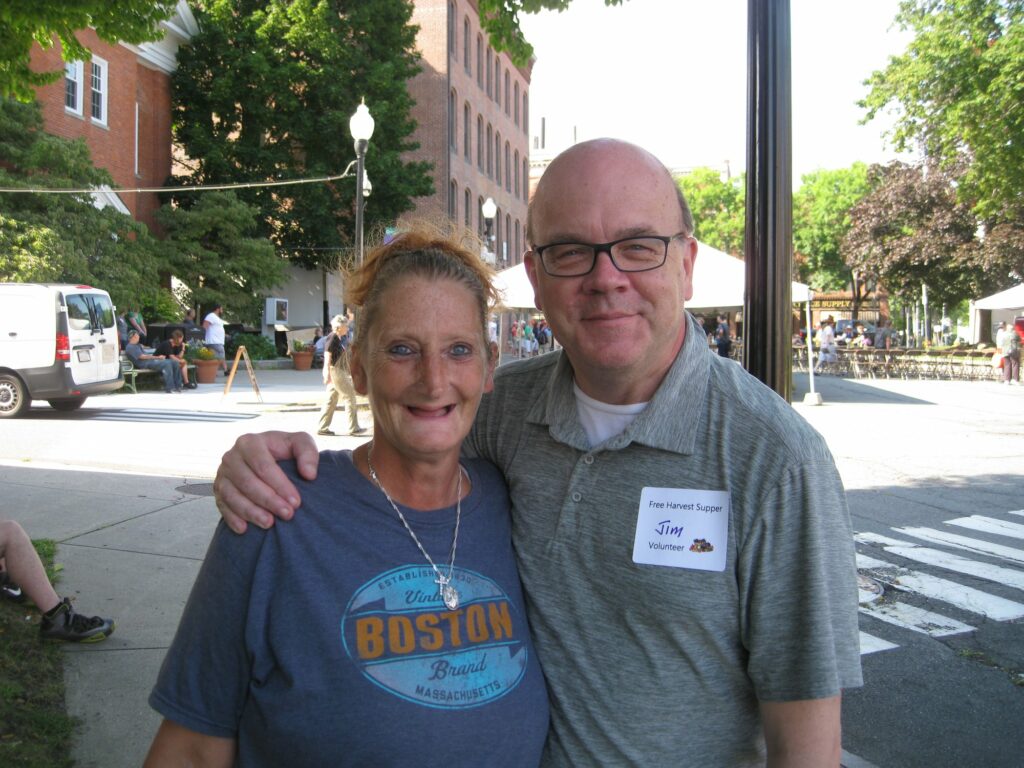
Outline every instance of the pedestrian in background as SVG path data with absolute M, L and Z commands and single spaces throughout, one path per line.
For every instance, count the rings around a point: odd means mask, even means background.
M 327 336 L 324 342 L 323 382 L 327 388 L 327 398 L 320 413 L 318 435 L 335 436 L 330 427 L 340 396 L 345 395 L 348 414 L 350 435 L 363 434 L 367 430 L 359 426 L 356 395 L 349 367 L 348 351 L 349 341 L 349 328 L 346 318 L 340 314 L 331 319 L 332 332 Z

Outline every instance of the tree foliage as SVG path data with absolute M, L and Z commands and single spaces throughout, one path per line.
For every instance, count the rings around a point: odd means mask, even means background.
M 155 242 L 144 225 L 110 207 L 97 210 L 88 194 L 0 193 L 0 280 L 88 283 L 108 290 L 118 305 L 144 301 L 159 289 L 159 259 Z M 39 106 L 0 98 L 0 188 L 89 188 L 112 183 L 107 172 L 94 168 L 88 148 L 82 140 L 70 141 L 43 133 Z
M 982 247 L 977 236 L 977 221 L 970 207 L 958 199 L 953 178 L 936 166 L 925 169 L 896 162 L 886 166 L 871 166 L 868 179 L 872 189 L 850 212 L 851 226 L 842 244 L 843 255 L 850 267 L 875 278 L 891 292 L 906 297 L 920 296 L 925 283 L 932 302 L 953 305 L 964 299 L 986 294 L 999 286 L 999 274 L 986 266 Z
M 33 41 L 45 49 L 53 46 L 55 38 L 60 42 L 63 60 L 68 61 L 90 59 L 89 51 L 78 41 L 75 31 L 93 27 L 100 38 L 111 43 L 122 41 L 135 44 L 160 39 L 159 23 L 172 15 L 176 0 L 26 0 L 6 0 L 0 4 L 0 98 L 13 97 L 26 102 L 34 100 L 34 87 L 55 81 L 61 76 L 62 70 L 40 73 L 29 70 L 29 54 Z
M 981 217 L 1008 216 L 1010 211 L 1019 209 L 1024 198 L 1024 68 L 1024 0 L 902 0 L 896 21 L 902 28 L 912 30 L 915 36 L 904 54 L 891 58 L 888 66 L 868 79 L 870 92 L 861 104 L 867 108 L 867 121 L 883 110 L 892 110 L 897 119 L 892 137 L 897 148 L 923 150 L 931 161 L 936 161 L 946 169 L 963 168 L 959 189 L 961 197 L 972 204 Z
M 167 268 L 188 287 L 178 298 L 183 305 L 222 303 L 231 316 L 256 325 L 260 323 L 262 301 L 268 290 L 283 283 L 285 278 L 285 263 L 275 255 L 274 246 L 267 239 L 257 236 L 258 224 L 255 209 L 240 201 L 233 192 L 214 192 L 200 195 L 193 205 L 187 208 L 165 205 L 157 215 L 168 236 L 162 247 Z
M 416 148 L 409 138 L 414 129 L 406 83 L 418 70 L 414 27 L 409 24 L 413 5 L 407 0 L 376 0 L 370 4 L 329 0 L 211 0 L 196 14 L 203 31 L 179 52 L 179 67 L 173 79 L 174 135 L 192 161 L 187 183 L 243 182 L 340 174 L 355 156 L 347 122 L 364 96 L 377 125 L 366 155 L 367 174 L 373 181 L 373 194 L 366 208 L 367 230 L 390 223 L 411 206 L 410 198 L 431 192 L 428 163 L 403 161 L 402 154 Z M 336 265 L 338 252 L 351 252 L 354 223 L 355 176 L 329 183 L 242 190 L 237 195 L 260 210 L 260 231 L 274 243 L 280 253 L 305 266 Z M 186 196 L 178 198 L 183 207 L 192 204 Z
M 492 47 L 498 51 L 506 51 L 517 66 L 525 66 L 529 61 L 533 53 L 533 48 L 526 40 L 521 30 L 519 16 L 520 12 L 534 14 L 546 10 L 565 11 L 573 0 L 478 0 L 478 10 L 482 28 L 488 34 Z M 624 0 L 604 0 L 606 6 L 620 5 Z
M 684 194 L 693 214 L 695 223 L 695 235 L 701 242 L 736 256 L 742 256 L 744 248 L 744 232 L 745 212 L 744 179 L 742 175 L 724 180 L 718 170 L 702 166 L 677 179 L 677 183 Z
M 848 169 L 821 170 L 802 176 L 800 189 L 793 196 L 793 238 L 797 279 L 807 283 L 817 290 L 845 290 L 852 282 L 851 273 L 841 254 L 841 245 L 851 226 L 850 209 L 868 193 L 868 169 L 864 163 L 856 163 Z

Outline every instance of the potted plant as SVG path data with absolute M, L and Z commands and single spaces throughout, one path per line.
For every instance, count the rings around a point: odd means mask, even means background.
M 185 357 L 187 361 L 195 366 L 195 382 L 206 384 L 215 382 L 217 373 L 220 363 L 212 350 L 204 346 L 188 344 L 185 350 Z
M 292 344 L 291 356 L 293 363 L 294 370 L 310 370 L 314 351 L 314 347 L 299 340 L 294 340 Z

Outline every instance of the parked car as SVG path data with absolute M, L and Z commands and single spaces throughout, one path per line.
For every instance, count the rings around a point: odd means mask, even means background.
M 80 408 L 88 396 L 118 389 L 124 384 L 121 370 L 115 308 L 107 292 L 90 286 L 53 284 L 0 283 L 0 418 L 13 418 L 25 413 L 33 399 L 46 400 L 54 409 L 68 411 Z

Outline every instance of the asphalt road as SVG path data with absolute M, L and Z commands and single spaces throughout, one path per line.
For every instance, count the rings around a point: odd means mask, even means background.
M 826 436 L 845 481 L 863 573 L 882 585 L 882 596 L 863 607 L 860 621 L 866 686 L 846 694 L 843 717 L 846 764 L 889 768 L 1024 765 L 1024 515 L 1024 388 L 989 383 L 815 380 L 825 404 L 815 407 L 801 404 L 807 377 L 798 376 L 794 408 Z M 240 433 L 270 429 L 314 431 L 321 391 L 317 372 L 260 371 L 262 404 L 244 381 L 223 397 L 222 383 L 179 395 L 117 395 L 91 399 L 81 411 L 69 414 L 35 406 L 25 419 L 0 422 L 0 515 L 20 519 L 33 536 L 58 538 L 65 574 L 61 591 L 75 594 L 84 610 L 118 616 L 119 628 L 111 640 L 96 647 L 67 649 L 68 708 L 86 723 L 75 744 L 79 765 L 138 765 L 157 723 L 144 702 L 217 518 L 209 486 L 219 458 Z M 360 439 L 318 438 L 321 447 L 354 447 Z

